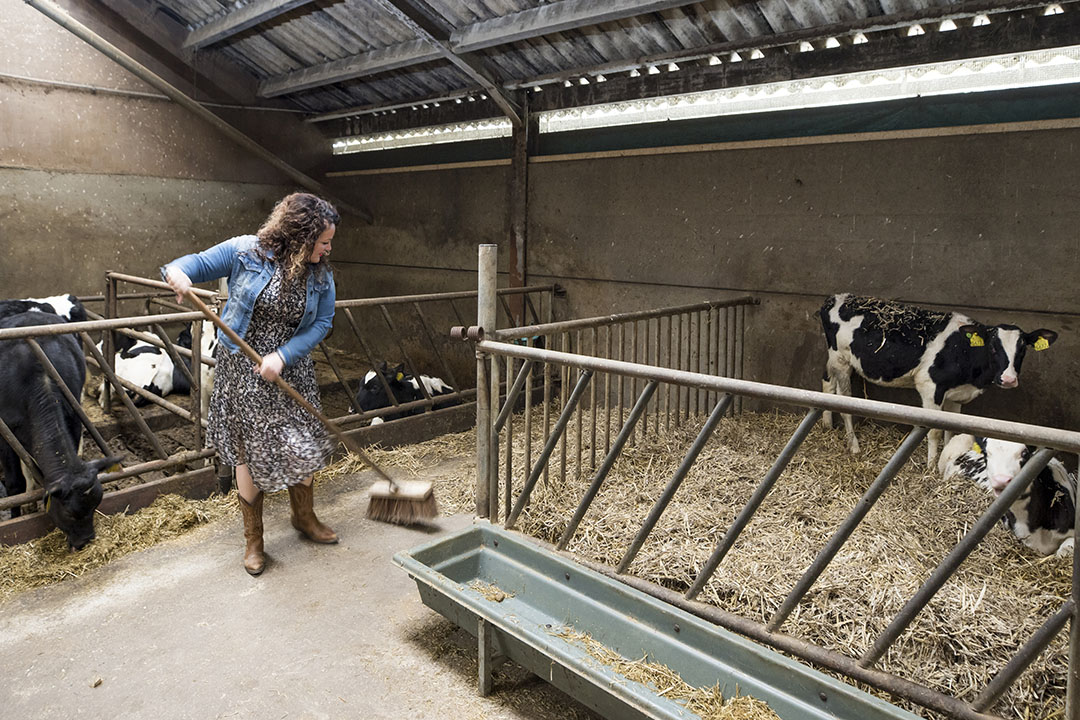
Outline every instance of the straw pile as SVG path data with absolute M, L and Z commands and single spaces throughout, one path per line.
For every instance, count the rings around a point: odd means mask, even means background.
M 924 467 L 920 448 L 781 629 L 855 658 L 861 655 L 991 501 L 975 486 L 945 482 Z M 1001 527 L 996 527 L 884 657 L 877 667 L 970 701 L 1050 614 L 1057 611 L 1070 593 L 1071 559 L 1039 558 Z M 815 429 L 698 599 L 760 622 L 769 618 L 902 441 L 902 430 L 863 422 L 858 431 L 863 453 L 852 457 L 846 450 L 841 430 Z M 722 422 L 629 570 L 635 575 L 677 591 L 685 591 L 802 418 L 792 415 L 748 413 Z M 593 561 L 616 565 L 699 430 L 702 420 L 654 434 L 651 416 L 649 437 L 624 450 L 568 548 L 574 553 Z M 475 476 L 474 433 L 464 433 L 408 448 L 376 452 L 378 463 L 419 472 L 440 465 L 435 488 L 445 512 L 472 512 Z M 517 525 L 520 530 L 552 543 L 558 540 L 592 477 L 591 469 L 576 470 L 576 435 L 568 443 L 566 481 L 559 480 L 559 450 L 551 456 L 549 483 L 541 481 Z M 1059 716 L 1066 684 L 1066 636 L 1060 635 L 992 710 L 1006 717 L 1050 718 Z M 514 487 L 518 493 L 525 477 L 521 418 L 515 420 Z M 538 428 L 534 427 L 533 456 L 543 447 Z M 934 714 L 912 707 L 926 718 Z M 587 430 L 584 457 L 589 458 Z
M 647 655 L 634 661 L 625 658 L 585 633 L 578 632 L 571 627 L 565 626 L 549 631 L 554 635 L 574 644 L 582 646 L 591 657 L 631 681 L 653 688 L 659 696 L 678 702 L 704 720 L 780 720 L 767 703 L 748 696 L 736 694 L 725 701 L 718 684 L 710 688 L 693 687 L 667 666 L 649 660 Z
M 125 555 L 148 547 L 168 538 L 175 537 L 224 516 L 236 514 L 234 495 L 212 497 L 205 500 L 192 501 L 173 494 L 158 497 L 150 506 L 132 514 L 98 515 L 95 521 L 97 538 L 81 551 L 70 552 L 63 534 L 57 529 L 41 538 L 18 545 L 0 548 L 0 602 L 19 592 L 76 577 Z

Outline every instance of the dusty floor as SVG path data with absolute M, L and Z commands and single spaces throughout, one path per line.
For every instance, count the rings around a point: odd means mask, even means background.
M 477 696 L 475 640 L 421 604 L 414 583 L 389 560 L 394 553 L 471 522 L 467 516 L 441 517 L 429 532 L 376 523 L 364 518 L 370 473 L 327 481 L 317 491 L 317 510 L 343 539 L 338 546 L 320 546 L 301 540 L 289 524 L 287 499 L 273 496 L 266 509 L 268 568 L 260 578 L 250 578 L 241 567 L 242 537 L 239 517 L 213 524 L 181 538 L 129 556 L 78 579 L 19 595 L 0 606 L 0 681 L 3 716 L 25 720 L 64 718 L 425 718 L 546 720 L 596 717 L 568 697 L 519 668 L 507 666 L 497 674 L 495 694 L 485 699 Z

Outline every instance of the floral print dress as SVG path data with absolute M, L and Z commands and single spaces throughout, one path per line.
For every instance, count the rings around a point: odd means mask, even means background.
M 208 442 L 216 448 L 223 464 L 234 466 L 247 463 L 256 487 L 265 492 L 274 492 L 298 483 L 327 464 L 333 446 L 323 425 L 273 383 L 265 380 L 255 373 L 252 361 L 241 352 L 230 353 L 219 344 L 214 355 L 217 363 L 208 416 Z M 245 339 L 262 357 L 270 353 L 291 339 L 303 316 L 307 286 L 302 278 L 286 287 L 282 269 L 279 265 L 256 301 Z M 317 408 L 321 407 L 313 360 L 306 356 L 283 370 L 281 377 Z

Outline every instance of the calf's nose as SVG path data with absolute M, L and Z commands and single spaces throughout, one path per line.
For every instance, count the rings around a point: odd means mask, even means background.
M 996 494 L 1000 494 L 1008 485 L 1012 479 L 1012 476 L 1008 475 L 994 475 L 991 479 L 991 487 Z
M 1000 379 L 1001 386 L 1005 388 L 1012 388 L 1018 386 L 1018 378 L 1015 374 L 1009 373 L 1003 373 Z

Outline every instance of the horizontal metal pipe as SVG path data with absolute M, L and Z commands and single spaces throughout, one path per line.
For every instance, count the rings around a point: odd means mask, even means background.
M 155 335 L 141 332 L 127 328 L 114 328 L 113 332 L 119 333 L 131 338 L 145 342 L 161 349 L 165 349 L 163 342 Z M 191 358 L 194 355 L 190 349 L 174 345 L 174 350 L 183 357 Z M 203 355 L 201 360 L 202 364 L 212 367 L 216 366 L 216 359 L 209 356 Z M 88 316 L 97 319 L 104 319 L 99 315 L 91 311 L 87 311 Z
M 150 287 L 154 287 L 167 290 L 172 290 L 171 286 L 167 283 L 163 281 L 112 271 L 106 272 L 106 278 Z M 193 287 L 190 291 L 201 297 L 205 297 L 211 299 L 219 299 L 218 292 Z
M 1042 652 L 1064 627 L 1074 613 L 1075 604 L 1070 599 L 1034 633 L 1024 645 L 991 680 L 971 705 L 977 710 L 982 711 L 992 706 L 1013 683 Z
M 424 302 L 473 298 L 477 297 L 477 291 L 460 291 L 453 292 L 395 296 L 339 300 L 335 302 L 335 308 L 347 308 L 386 305 L 406 304 L 416 302 Z M 551 292 L 555 290 L 555 285 L 541 285 L 516 288 L 501 288 L 496 291 L 496 295 L 512 295 L 536 292 Z
M 495 340 L 517 339 L 530 336 L 561 332 L 570 330 L 602 326 L 698 311 L 714 308 L 754 304 L 758 302 L 753 296 L 743 296 L 732 300 L 712 301 L 648 310 L 540 324 L 500 330 L 495 333 Z
M 908 626 L 985 536 L 997 523 L 1052 458 L 1054 452 L 1044 448 L 1035 453 L 1014 478 L 938 566 L 916 593 L 906 604 L 860 659 L 859 664 L 868 668 L 878 661 L 888 648 Z
M 166 469 L 214 456 L 217 451 L 213 448 L 206 448 L 199 451 L 188 451 L 176 454 L 167 458 L 134 465 L 117 472 L 99 474 L 98 479 L 104 485 L 148 472 Z M 44 490 L 40 488 L 0 499 L 0 510 L 8 509 L 12 507 L 40 499 L 44 494 Z
M 482 351 L 626 376 L 657 380 L 678 385 L 710 389 L 801 408 L 813 407 L 908 425 L 938 428 L 957 433 L 967 433 L 1054 448 L 1071 452 L 1080 452 L 1080 433 L 1059 429 L 915 407 L 866 399 L 828 394 L 822 392 L 650 366 L 486 340 L 477 343 L 477 348 Z
M 476 389 L 470 388 L 458 392 L 434 396 L 430 401 L 422 399 L 394 406 L 388 406 L 359 413 L 350 414 L 333 419 L 335 422 L 348 424 L 409 410 L 415 409 L 436 408 L 460 400 L 467 400 L 471 402 L 476 395 Z
M 117 294 L 116 299 L 119 300 L 144 299 L 159 298 L 168 297 L 175 294 L 171 290 L 168 292 L 150 292 L 128 293 Z M 84 295 L 76 296 L 79 301 L 83 303 L 92 302 L 102 302 L 106 298 L 101 294 L 95 295 Z
M 167 323 L 186 322 L 202 319 L 203 315 L 199 312 L 182 313 L 142 316 L 123 317 L 108 319 L 13 328 L 0 328 L 0 340 L 20 339 L 28 337 L 39 337 L 136 327 L 146 327 L 158 323 Z

